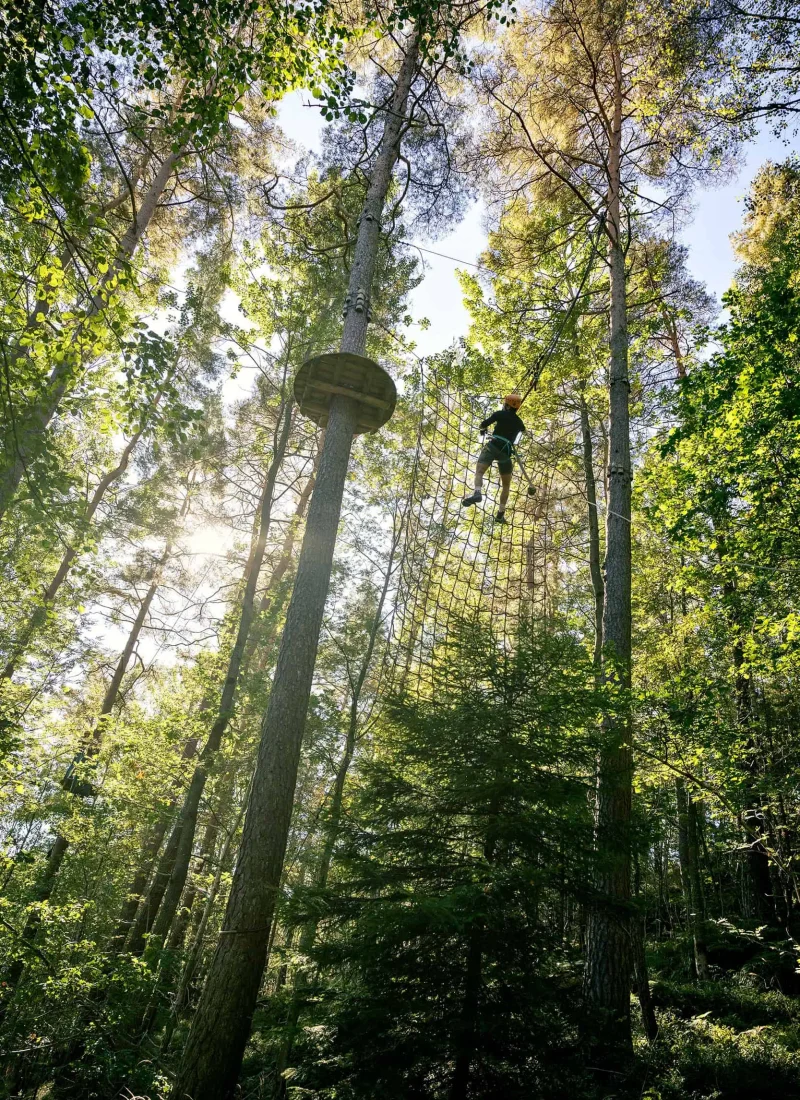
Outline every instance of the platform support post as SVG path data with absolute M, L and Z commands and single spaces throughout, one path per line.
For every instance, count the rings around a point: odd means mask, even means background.
M 358 424 L 358 394 L 333 396 L 327 409 L 327 426 L 317 479 L 311 500 L 295 583 L 286 619 L 270 699 L 265 717 L 241 844 L 221 934 L 185 1046 L 173 1093 L 177 1100 L 228 1100 L 234 1091 L 261 983 L 289 831 L 300 754 L 351 446 Z M 380 234 L 380 221 L 400 148 L 410 91 L 418 67 L 419 41 L 415 30 L 406 42 L 360 221 L 346 301 L 341 352 L 363 355 L 369 318 L 369 302 Z
M 230 996 L 231 988 L 245 989 L 256 998 L 267 955 L 268 930 L 274 910 L 289 831 L 304 726 L 336 540 L 343 491 L 357 413 L 354 400 L 340 396 L 332 400 L 315 489 L 310 502 L 305 535 L 283 633 L 271 695 L 264 720 L 249 805 L 263 808 L 260 813 L 247 813 L 223 929 L 211 968 L 225 971 L 226 983 L 208 983 L 201 1003 L 208 1035 L 194 1027 L 190 1036 L 193 1060 L 204 1060 L 214 1032 L 227 1031 L 238 1068 L 249 1035 L 251 1014 L 241 1012 L 241 1000 Z M 216 1075 L 222 1067 L 206 1066 L 206 1074 Z

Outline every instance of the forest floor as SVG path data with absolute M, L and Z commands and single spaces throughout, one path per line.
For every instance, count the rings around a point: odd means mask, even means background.
M 602 1090 L 604 1097 L 637 1095 L 646 1100 L 793 1100 L 800 1097 L 800 998 L 768 987 L 768 980 L 756 969 L 743 968 L 708 982 L 690 983 L 658 979 L 650 983 L 659 1023 L 659 1035 L 650 1046 L 642 1033 L 637 1036 L 637 1062 L 636 1081 L 628 1081 L 616 1094 L 613 1089 Z

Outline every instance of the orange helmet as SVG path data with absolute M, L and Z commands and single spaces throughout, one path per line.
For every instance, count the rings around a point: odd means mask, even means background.
M 522 398 L 518 393 L 514 392 L 509 394 L 504 398 L 505 404 L 514 409 L 519 409 L 522 403 Z

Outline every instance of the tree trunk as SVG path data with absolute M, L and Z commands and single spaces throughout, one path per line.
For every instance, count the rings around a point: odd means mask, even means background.
M 336 395 L 331 405 L 316 487 L 312 497 L 294 587 L 287 614 L 268 708 L 264 719 L 250 801 L 223 928 L 186 1045 L 174 1089 L 176 1100 L 227 1100 L 235 1088 L 262 977 L 287 844 L 303 736 L 357 412 L 354 400 Z M 360 221 L 349 287 L 341 350 L 364 354 L 368 308 L 383 209 L 400 148 L 409 94 L 417 67 L 418 43 L 415 32 L 406 46 Z
M 482 971 L 483 950 L 482 945 L 484 930 L 481 924 L 475 924 L 470 933 L 466 962 L 464 996 L 455 1045 L 456 1049 L 453 1076 L 448 1100 L 466 1100 L 472 1060 L 474 1055 Z
M 662 315 L 664 319 L 676 367 L 676 375 L 678 380 L 683 380 L 686 376 L 686 368 L 685 361 L 680 346 L 676 324 L 674 319 L 669 312 L 666 306 L 662 305 Z
M 643 1027 L 649 1043 L 655 1042 L 658 1032 L 658 1025 L 651 994 L 646 956 L 646 913 L 642 907 L 639 916 L 634 916 L 631 922 L 633 967 L 635 988 L 639 1002 Z M 640 861 L 637 854 L 634 858 L 634 894 L 636 902 L 640 903 Z
M 89 780 L 81 775 L 82 765 L 98 754 L 102 743 L 104 728 L 117 700 L 125 674 L 129 665 L 151 606 L 160 585 L 162 571 L 172 552 L 172 544 L 170 540 L 159 560 L 150 572 L 150 584 L 137 612 L 126 642 L 104 696 L 98 718 L 90 735 L 85 739 L 83 747 L 78 751 L 67 769 L 62 781 L 63 788 L 80 797 L 89 797 L 96 792 Z
M 601 1040 L 603 1056 L 606 1060 L 629 1056 L 632 1051 L 629 995 L 631 974 L 630 895 L 632 767 L 631 719 L 623 708 L 604 719 L 597 774 L 594 899 L 588 918 L 585 993 L 592 1016 L 591 1028 Z M 603 623 L 603 668 L 605 681 L 617 685 L 624 699 L 631 686 L 631 478 L 627 315 L 625 257 L 621 236 L 620 163 L 622 133 L 621 69 L 618 48 L 612 45 L 615 72 L 614 105 L 608 158 L 609 188 L 607 220 L 610 274 L 609 464 L 609 503 L 606 525 L 606 569 Z
M 658 1025 L 650 990 L 645 950 L 644 926 L 641 921 L 635 919 L 632 923 L 632 943 L 633 965 L 637 996 L 639 1001 L 643 1027 L 649 1043 L 654 1042 L 658 1034 Z
M 319 452 L 315 458 L 313 471 L 303 488 L 299 496 L 294 515 L 286 533 L 279 557 L 271 573 L 267 590 L 262 598 L 259 610 L 263 613 L 269 611 L 275 596 L 277 588 L 283 580 L 294 558 L 294 548 L 297 537 L 298 527 L 305 515 L 315 483 L 319 459 Z
M 700 981 L 708 980 L 708 965 L 704 931 L 704 901 L 697 862 L 699 855 L 696 832 L 696 808 L 694 823 L 690 818 L 691 800 L 682 777 L 676 776 L 675 780 L 678 832 L 678 852 L 682 883 L 687 914 L 687 922 L 693 945 L 692 965 L 693 977 Z
M 777 924 L 777 915 L 770 871 L 770 860 L 768 846 L 768 836 L 762 800 L 758 790 L 759 782 L 759 750 L 752 694 L 752 686 L 748 675 L 744 670 L 745 663 L 742 639 L 737 636 L 734 645 L 734 666 L 736 674 L 737 715 L 740 727 L 746 736 L 747 805 L 743 814 L 747 846 L 747 870 L 752 908 L 752 915 L 757 919 Z
M 694 906 L 696 927 L 695 934 L 695 962 L 698 981 L 709 981 L 706 937 L 707 932 L 706 923 L 707 919 L 705 893 L 701 872 L 701 842 L 700 837 L 702 826 L 701 804 L 689 794 L 688 799 L 688 848 L 690 859 L 689 868 L 692 886 L 692 898 Z
M 109 953 L 116 953 L 122 949 L 130 933 L 156 860 L 167 832 L 174 808 L 174 802 L 158 816 L 141 851 L 138 865 L 122 906 L 116 929 L 109 943 Z
M 74 375 L 75 364 L 68 354 L 53 367 L 42 395 L 19 421 L 14 432 L 14 456 L 0 473 L 0 523 L 11 504 L 28 467 L 40 450 L 47 430 Z M 106 305 L 104 295 L 112 278 L 120 274 L 134 254 L 149 226 L 178 162 L 185 152 L 185 147 L 167 154 L 119 244 L 116 259 L 102 279 L 99 287 L 93 294 L 75 329 L 73 340 L 77 339 L 89 321 L 103 311 Z M 9 357 L 11 367 L 28 353 L 25 348 L 20 348 L 16 354 Z
M 226 838 L 219 860 L 215 875 L 207 896 L 201 917 L 191 943 L 173 1003 L 170 1016 L 162 1043 L 162 1048 L 165 1052 L 169 1047 L 174 1030 L 186 1004 L 190 986 L 194 976 L 205 936 L 206 928 L 214 907 L 233 842 L 246 810 L 247 799 L 239 813 L 233 827 Z
M 141 1041 L 154 1028 L 159 1016 L 159 1011 L 174 980 L 179 961 L 176 956 L 176 950 L 181 946 L 191 915 L 191 909 L 196 891 L 195 884 L 191 883 L 185 890 L 181 900 L 185 903 L 176 909 L 175 917 L 166 940 L 167 951 L 161 950 L 165 944 L 165 934 L 154 935 L 148 942 L 144 960 L 156 974 L 156 980 L 150 992 L 150 997 L 139 1027 Z M 214 848 L 219 827 L 211 821 L 206 828 L 199 856 L 200 862 L 198 873 L 202 871 Z
M 243 596 L 236 638 L 229 659 L 217 714 L 189 786 L 184 802 L 150 889 L 132 930 L 127 949 L 133 954 L 142 954 L 148 933 L 163 941 L 171 926 L 185 885 L 194 842 L 198 812 L 208 776 L 231 718 L 248 638 L 255 614 L 255 596 L 270 529 L 276 479 L 285 454 L 292 423 L 293 407 L 291 401 L 287 401 L 282 413 L 279 433 L 260 498 L 258 532 L 245 567 Z
M 191 921 L 192 913 L 198 891 L 197 884 L 197 876 L 202 875 L 212 859 L 220 826 L 215 821 L 211 821 L 206 827 L 199 855 L 199 862 L 194 874 L 194 878 L 187 886 L 181 899 L 181 903 L 169 932 L 167 943 L 169 950 L 174 951 L 182 946 Z
M 336 771 L 326 827 L 322 854 L 314 883 L 315 889 L 322 891 L 326 888 L 340 826 L 344 787 L 357 743 L 358 721 L 358 709 L 364 684 L 370 668 L 393 570 L 394 559 L 403 531 L 403 523 L 396 523 L 382 587 L 369 635 L 367 646 L 351 696 L 348 725 L 344 751 Z M 295 1029 L 300 1015 L 302 991 L 306 985 L 302 973 L 296 976 L 293 994 L 287 1014 L 286 1035 L 276 1062 L 279 1083 L 275 1095 L 282 1096 L 284 1092 L 282 1075 L 288 1065 L 292 1050 Z M 316 938 L 317 922 L 312 919 L 304 926 L 299 945 L 299 953 L 304 959 L 311 952 Z
M 174 815 L 178 800 L 177 789 L 173 789 L 173 793 L 168 802 L 160 812 L 141 850 L 138 864 L 123 904 L 114 934 L 109 943 L 109 953 L 117 953 L 122 949 L 130 933 L 145 891 L 170 823 Z M 185 741 L 181 755 L 183 761 L 190 761 L 197 753 L 197 738 L 191 737 Z
M 734 688 L 737 723 L 745 738 L 746 756 L 744 766 L 746 781 L 745 790 L 747 801 L 742 817 L 747 847 L 746 868 L 746 887 L 749 903 L 744 906 L 757 920 L 777 923 L 777 915 L 770 871 L 770 861 L 766 823 L 759 787 L 759 749 L 757 724 L 751 680 L 746 665 L 743 640 L 744 630 L 741 602 L 735 575 L 730 575 L 723 583 L 726 611 L 733 635 L 733 661 L 735 676 Z M 722 566 L 729 569 L 726 533 L 729 517 L 727 513 L 712 516 L 715 532 L 717 556 Z
M 325 601 L 356 414 L 354 402 L 338 397 L 332 404 L 317 486 L 313 495 L 294 590 L 288 612 L 269 705 L 264 723 L 250 803 L 222 933 L 188 1040 L 176 1096 L 202 1100 L 221 1100 L 229 1095 L 235 1084 L 266 959 L 266 945 L 278 888 L 289 827 L 303 729 Z
M 448 1100 L 467 1100 L 471 1066 L 475 1055 L 482 979 L 484 937 L 486 932 L 485 919 L 481 915 L 472 924 L 468 937 L 463 999 L 461 1011 L 454 1036 L 454 1068 Z M 489 826 L 483 848 L 483 858 L 489 866 L 493 863 L 497 847 L 499 801 L 495 801 L 491 808 L 489 816 Z
M 602 666 L 604 586 L 601 564 L 599 524 L 592 440 L 588 409 L 583 391 L 579 395 L 585 490 L 587 502 L 587 518 L 589 542 L 589 568 L 594 600 L 594 619 L 595 637 L 593 659 L 594 667 L 599 670 Z

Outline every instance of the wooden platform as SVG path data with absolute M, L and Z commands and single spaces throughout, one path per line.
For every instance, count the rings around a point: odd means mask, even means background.
M 303 414 L 324 427 L 327 423 L 330 404 L 333 396 L 346 396 L 355 399 L 359 409 L 356 434 L 375 431 L 384 425 L 393 414 L 396 403 L 396 387 L 390 375 L 371 359 L 351 353 L 332 352 L 316 356 L 304 362 L 294 379 L 294 396 Z

